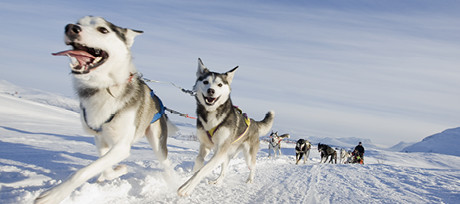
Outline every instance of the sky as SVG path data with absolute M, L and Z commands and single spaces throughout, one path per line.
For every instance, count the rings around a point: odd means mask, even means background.
M 199 56 L 207 67 L 216 72 L 225 72 L 239 65 L 232 85 L 232 101 L 253 118 L 259 121 L 269 109 L 277 112 L 273 130 L 291 134 L 292 138 L 324 137 L 354 137 L 371 139 L 373 143 L 388 146 L 401 142 L 416 142 L 432 134 L 451 128 L 460 126 L 460 40 L 460 1 L 365 1 L 184 1 L 177 0 L 167 1 L 66 1 L 6 1 L 0 2 L 0 46 L 0 78 L 21 86 L 35 88 L 75 98 L 67 59 L 63 57 L 53 57 L 51 53 L 69 49 L 63 42 L 64 26 L 86 15 L 101 16 L 118 26 L 145 31 L 136 39 L 132 49 L 134 62 L 137 68 L 146 78 L 173 83 L 190 90 L 193 86 Z M 155 83 L 150 85 L 169 108 L 194 115 L 195 110 L 195 100 L 167 83 Z M 170 117 L 174 120 L 195 123 L 189 119 Z

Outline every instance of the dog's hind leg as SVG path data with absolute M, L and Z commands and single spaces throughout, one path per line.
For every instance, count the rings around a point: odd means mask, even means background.
M 149 125 L 146 131 L 145 135 L 151 146 L 157 158 L 162 166 L 165 170 L 169 170 L 170 166 L 170 162 L 167 158 L 168 153 L 167 146 L 167 129 L 166 120 L 164 117 L 159 120 Z
M 245 145 L 243 150 L 243 154 L 247 165 L 250 171 L 248 178 L 246 182 L 247 183 L 252 183 L 254 179 L 255 175 L 256 166 L 256 162 L 257 158 L 256 158 L 259 147 L 258 145 L 253 145 L 251 146 Z

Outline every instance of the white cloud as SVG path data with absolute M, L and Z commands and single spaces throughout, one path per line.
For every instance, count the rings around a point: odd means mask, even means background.
M 146 33 L 137 38 L 133 48 L 135 64 L 149 78 L 165 81 L 172 81 L 190 89 L 193 84 L 198 57 L 202 58 L 207 66 L 214 70 L 223 72 L 235 66 L 240 65 L 234 81 L 233 97 L 249 110 L 261 110 L 252 114 L 263 115 L 266 110 L 273 109 L 279 112 L 276 128 L 303 132 L 307 135 L 321 134 L 333 137 L 354 136 L 369 138 L 383 144 L 395 144 L 400 140 L 415 141 L 435 132 L 460 124 L 460 92 L 460 72 L 458 68 L 460 47 L 458 3 L 452 2 L 448 5 L 442 2 L 422 1 L 411 2 L 389 1 L 385 5 L 378 2 L 338 2 L 328 5 L 322 3 L 266 1 L 262 2 L 166 1 L 122 1 L 108 5 L 103 2 L 86 1 L 74 2 L 49 1 L 29 2 L 12 1 L 0 3 L 0 12 L 3 20 L 0 24 L 2 28 L 0 53 L 2 78 L 19 84 L 73 95 L 65 58 L 52 57 L 49 53 L 66 49 L 62 41 L 64 26 L 85 15 L 103 16 L 117 25 L 142 30 Z M 185 112 L 194 113 L 193 98 L 185 105 L 180 93 L 173 89 L 154 85 L 171 107 L 185 108 Z

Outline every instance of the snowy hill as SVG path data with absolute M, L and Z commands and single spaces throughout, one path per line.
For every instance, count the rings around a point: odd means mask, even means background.
M 392 151 L 403 151 L 403 149 L 416 143 L 412 143 L 404 142 L 403 141 L 399 143 L 387 149 L 387 150 Z
M 425 138 L 422 141 L 407 147 L 402 150 L 405 152 L 430 152 L 451 155 L 460 156 L 460 127 L 444 130 L 443 132 L 432 135 Z
M 22 98 L 29 100 L 58 107 L 77 112 L 79 112 L 79 104 L 77 100 L 62 96 L 57 94 L 45 92 L 43 91 L 29 88 L 25 88 L 17 86 L 9 82 L 4 80 L 0 80 L 0 93 L 10 95 L 17 97 Z
M 198 142 L 193 141 L 194 125 L 178 123 L 180 130 L 177 135 L 168 139 L 169 156 L 177 176 L 167 179 L 163 178 L 159 165 L 147 141 L 143 139 L 134 145 L 129 158 L 121 163 L 128 165 L 129 173 L 115 180 L 99 183 L 92 179 L 74 192 L 62 203 L 66 204 L 87 203 L 208 203 L 460 203 L 460 157 L 447 155 L 442 155 L 442 161 L 437 153 L 413 153 L 393 152 L 370 148 L 366 148 L 365 165 L 336 164 L 319 164 L 319 154 L 314 146 L 307 164 L 294 165 L 294 144 L 282 144 L 283 155 L 276 158 L 268 158 L 267 143 L 261 141 L 257 161 L 257 169 L 254 183 L 247 185 L 245 181 L 249 172 L 241 155 L 233 159 L 230 163 L 226 179 L 221 185 L 210 185 L 207 181 L 215 178 L 221 170 L 217 169 L 200 183 L 190 197 L 178 197 L 176 190 L 186 179 L 190 178 L 194 160 L 198 151 Z M 40 103 L 33 99 L 28 101 L 29 96 L 18 97 L 0 89 L 0 203 L 11 204 L 18 204 L 32 203 L 34 198 L 46 189 L 56 185 L 73 173 L 96 159 L 97 155 L 92 136 L 82 131 L 78 113 L 46 103 Z M 46 94 L 42 95 L 38 94 L 35 98 L 53 98 Z M 354 145 L 357 141 L 352 140 L 343 145 Z M 327 139 L 318 142 L 333 142 Z

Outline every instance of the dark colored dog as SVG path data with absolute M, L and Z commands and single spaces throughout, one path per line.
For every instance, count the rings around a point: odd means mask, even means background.
M 308 159 L 308 158 L 310 151 L 311 147 L 311 143 L 308 141 L 303 139 L 299 139 L 296 144 L 295 150 L 296 152 L 296 165 L 302 159 L 303 155 L 305 155 L 304 160 L 304 165 Z
M 319 143 L 318 146 L 318 151 L 321 152 L 321 159 L 320 163 L 326 163 L 327 160 L 330 155 L 330 158 L 329 163 L 333 163 L 333 158 L 334 160 L 334 161 L 337 165 L 337 154 L 336 150 L 335 150 L 329 146 L 324 144 Z

